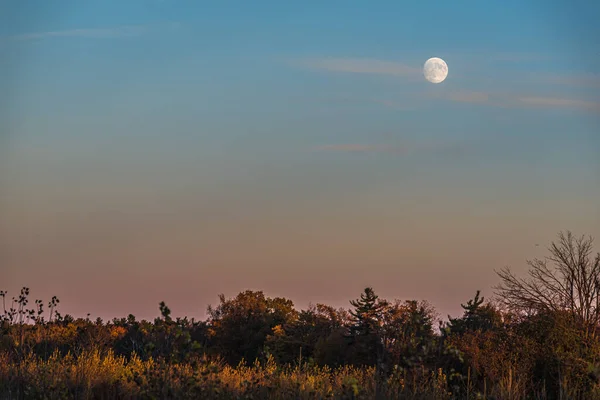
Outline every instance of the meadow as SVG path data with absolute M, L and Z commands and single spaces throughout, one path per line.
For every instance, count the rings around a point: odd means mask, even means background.
M 319 304 L 297 311 L 290 299 L 269 297 L 260 291 L 244 291 L 231 299 L 221 295 L 219 305 L 209 306 L 206 321 L 173 317 L 166 303 L 159 303 L 160 316 L 153 321 L 138 320 L 132 315 L 107 321 L 61 315 L 59 298 L 31 303 L 28 287 L 11 299 L 7 292 L 0 292 L 3 306 L 0 329 L 0 399 L 418 399 L 600 399 L 600 253 L 593 254 L 592 238 L 563 233 L 550 245 L 548 258 L 529 261 L 529 275 L 521 279 L 508 270 L 499 271 L 495 301 L 485 300 L 478 291 L 464 304 L 462 317 L 441 319 L 427 301 L 380 299 L 372 288 L 366 288 L 345 310 Z

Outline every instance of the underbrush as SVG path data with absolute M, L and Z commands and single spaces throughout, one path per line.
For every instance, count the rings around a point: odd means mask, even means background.
M 230 367 L 221 362 L 198 358 L 185 363 L 168 363 L 162 359 L 141 360 L 136 354 L 128 359 L 109 351 L 103 354 L 96 349 L 74 356 L 69 353 L 63 356 L 56 352 L 44 360 L 29 353 L 20 363 L 12 362 L 6 353 L 0 354 L 0 393 L 3 399 L 17 399 L 20 392 L 28 399 L 94 399 L 131 398 L 193 399 L 370 399 L 375 397 L 374 367 L 359 368 L 350 366 L 335 368 L 308 366 L 278 366 L 271 358 L 265 363 L 256 362 L 251 366 L 246 366 L 242 363 L 236 367 Z M 409 374 L 405 371 L 397 370 L 388 378 L 384 390 L 385 398 L 404 399 L 450 399 L 446 376 L 440 371 L 420 371 Z

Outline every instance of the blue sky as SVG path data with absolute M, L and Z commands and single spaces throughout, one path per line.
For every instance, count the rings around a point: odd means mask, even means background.
M 172 0 L 108 1 L 2 1 L 0 5 L 0 208 L 0 236 L 10 291 L 27 284 L 42 295 L 58 294 L 73 313 L 124 314 L 132 283 L 144 277 L 139 303 L 129 307 L 141 315 L 153 315 L 156 302 L 169 299 L 175 312 L 197 314 L 221 292 L 232 295 L 249 287 L 291 297 L 300 307 L 317 300 L 343 305 L 366 285 L 373 285 L 387 297 L 431 299 L 444 312 L 452 312 L 478 288 L 488 294 L 496 279 L 493 271 L 508 264 L 521 269 L 525 259 L 538 255 L 531 242 L 548 243 L 561 228 L 597 235 L 600 218 L 597 199 L 600 194 L 600 51 L 600 4 L 593 1 L 526 1 L 400 2 L 396 1 L 206 2 Z M 426 82 L 421 72 L 424 61 L 437 55 L 448 63 L 449 77 L 439 86 Z M 73 285 L 92 277 L 99 287 L 113 286 L 115 299 L 97 307 L 102 292 L 91 282 Z M 339 281 L 351 272 L 348 284 Z

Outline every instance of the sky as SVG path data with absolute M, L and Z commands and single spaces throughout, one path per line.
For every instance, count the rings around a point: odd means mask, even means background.
M 434 305 L 442 317 L 460 312 L 460 306 L 478 290 L 490 298 L 498 279 L 494 271 L 509 265 L 518 274 L 526 273 L 526 260 L 547 255 L 546 248 L 561 230 L 600 237 L 600 3 L 596 1 L 518 0 L 400 2 L 396 1 L 225 1 L 205 2 L 177 0 L 0 0 L 0 288 L 15 296 L 23 285 L 31 288 L 31 298 L 60 297 L 60 312 L 108 319 L 133 314 L 143 319 L 158 316 L 158 302 L 165 300 L 176 316 L 204 317 L 207 304 L 217 304 L 220 292 L 230 298 L 246 288 L 292 299 L 298 309 L 320 302 L 344 308 L 368 285 L 386 299 L 426 299 Z M 429 57 L 440 57 L 448 63 L 449 75 L 440 85 L 426 82 L 421 69 Z

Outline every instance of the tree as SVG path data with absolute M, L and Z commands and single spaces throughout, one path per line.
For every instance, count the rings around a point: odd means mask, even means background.
M 586 337 L 595 337 L 600 320 L 600 252 L 593 258 L 593 238 L 589 236 L 575 237 L 571 232 L 559 233 L 557 243 L 553 242 L 549 248 L 550 256 L 541 259 L 536 259 L 526 262 L 530 266 L 528 279 L 518 278 L 507 267 L 497 273 L 503 282 L 495 288 L 499 301 L 513 311 L 523 314 L 529 314 L 543 312 L 561 313 L 567 311 L 573 318 L 575 323 L 583 329 Z
M 462 318 L 452 318 L 448 315 L 449 321 L 448 327 L 451 333 L 462 334 L 468 331 L 485 331 L 499 327 L 502 323 L 502 316 L 498 310 L 490 303 L 484 303 L 485 298 L 480 296 L 480 292 L 478 289 L 474 298 L 470 300 L 465 304 L 460 304 L 464 311 Z
M 220 304 L 214 308 L 209 306 L 208 310 L 209 318 L 209 335 L 214 348 L 231 365 L 235 365 L 243 359 L 248 363 L 253 363 L 257 357 L 262 356 L 267 336 L 273 333 L 273 328 L 279 325 L 283 326 L 298 317 L 291 300 L 280 298 L 267 298 L 262 291 L 253 291 L 249 290 L 238 294 L 234 299 L 225 299 L 224 295 L 220 295 Z
M 354 308 L 355 309 L 350 311 L 353 323 L 350 329 L 351 335 L 354 337 L 368 337 L 379 332 L 383 313 L 383 311 L 388 303 L 384 301 L 380 301 L 378 297 L 374 292 L 372 288 L 367 287 L 361 295 L 359 299 L 349 301 Z
M 499 380 L 502 371 L 513 366 L 510 362 L 511 358 L 517 358 L 519 353 L 514 345 L 519 342 L 503 323 L 503 316 L 497 308 L 483 298 L 478 290 L 473 298 L 461 305 L 464 311 L 462 316 L 458 318 L 449 318 L 448 324 L 442 328 L 442 334 L 439 347 L 440 357 L 444 362 L 446 369 L 459 372 L 450 379 L 463 390 L 471 391 L 475 386 L 478 390 L 483 390 L 485 379 Z M 523 360 L 519 358 L 519 364 L 524 364 Z
M 376 391 L 375 395 L 377 399 L 381 398 L 383 391 L 383 387 L 385 380 L 384 348 L 382 330 L 384 312 L 388 305 L 387 301 L 380 300 L 371 287 L 366 287 L 358 300 L 350 300 L 351 305 L 355 308 L 350 313 L 352 317 L 352 324 L 350 327 L 350 339 L 357 356 L 356 362 L 365 365 L 376 365 Z
M 414 300 L 408 300 L 403 302 L 396 300 L 394 304 L 387 306 L 384 313 L 383 340 L 388 354 L 393 363 L 402 367 L 411 367 L 415 365 L 422 364 L 430 351 L 434 348 L 435 340 L 435 335 L 433 329 L 433 324 L 435 317 L 435 311 L 432 306 L 425 302 L 421 302 Z
M 278 325 L 273 328 L 273 332 L 267 338 L 267 343 L 269 350 L 280 364 L 288 364 L 298 361 L 326 361 L 321 363 L 337 365 L 340 361 L 331 350 L 334 350 L 332 346 L 333 342 L 328 341 L 334 333 L 344 328 L 345 318 L 344 312 L 322 304 L 317 304 L 299 312 L 298 317 L 283 325 Z M 320 356 L 320 360 L 314 360 L 316 354 Z

